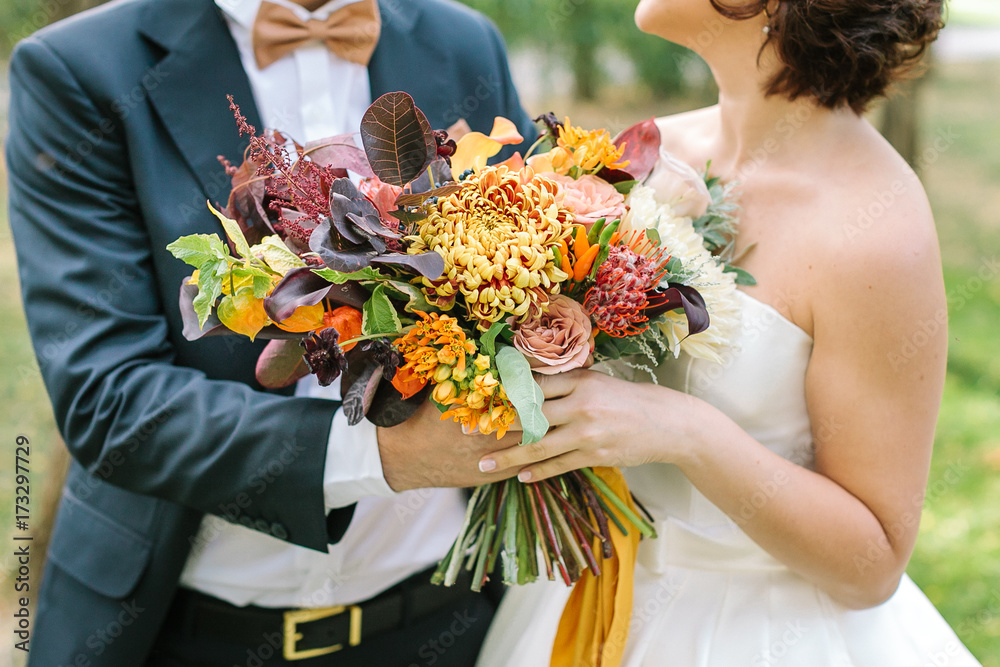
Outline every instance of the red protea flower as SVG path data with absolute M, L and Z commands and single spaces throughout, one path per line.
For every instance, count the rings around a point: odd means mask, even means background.
M 641 333 L 648 328 L 646 309 L 651 305 L 650 300 L 664 273 L 669 256 L 665 256 L 665 250 L 656 246 L 640 234 L 633 234 L 621 245 L 610 246 L 608 257 L 599 267 L 594 284 L 586 294 L 584 306 L 598 329 L 616 337 L 622 337 Z

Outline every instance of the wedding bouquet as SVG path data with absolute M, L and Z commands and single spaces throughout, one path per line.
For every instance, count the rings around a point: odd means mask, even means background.
M 366 112 L 360 128 L 361 146 L 349 134 L 300 146 L 274 130 L 258 135 L 229 98 L 240 131 L 251 139 L 242 165 L 224 164 L 234 186 L 226 206 L 214 211 L 226 233 L 181 237 L 167 248 L 196 269 L 180 290 L 187 339 L 229 333 L 271 339 L 258 360 L 257 378 L 265 388 L 285 387 L 312 372 L 323 386 L 340 378 L 344 412 L 352 424 L 366 418 L 383 427 L 402 423 L 427 399 L 467 431 L 502 436 L 513 427 L 522 429 L 522 445 L 539 441 L 549 428 L 533 373 L 552 374 L 611 360 L 648 371 L 683 348 L 698 356 L 716 358 L 727 339 L 736 281 L 749 279 L 725 263 L 734 210 L 722 185 L 661 153 L 659 132 L 652 120 L 635 126 L 614 139 L 604 130 L 584 130 L 549 114 L 539 119 L 541 134 L 528 153 L 488 167 L 503 145 L 523 142 L 513 123 L 499 117 L 490 135 L 460 130 L 434 131 L 408 94 L 382 95 Z M 634 551 L 637 534 L 655 536 L 616 469 L 583 469 L 532 485 L 509 480 L 475 488 L 460 533 L 433 580 L 451 586 L 463 567 L 473 572 L 472 588 L 479 590 L 499 560 L 506 583 L 527 583 L 544 574 L 572 585 L 586 570 L 597 576 L 617 548 Z

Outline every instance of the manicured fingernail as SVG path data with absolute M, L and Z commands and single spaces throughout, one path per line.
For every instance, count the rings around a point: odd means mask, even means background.
M 480 471 L 485 473 L 490 472 L 495 470 L 497 466 L 496 462 L 492 459 L 484 459 L 479 462 L 479 467 Z
M 517 477 L 519 481 L 524 482 L 529 481 L 532 477 L 531 471 L 525 470 L 519 473 Z

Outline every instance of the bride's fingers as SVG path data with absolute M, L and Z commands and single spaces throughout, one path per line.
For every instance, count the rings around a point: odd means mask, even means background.
M 578 381 L 578 374 L 583 371 L 569 371 L 569 372 L 550 375 L 534 374 L 534 378 L 541 389 L 546 400 L 562 397 L 572 393 Z
M 518 479 L 523 482 L 533 483 L 578 469 L 595 465 L 590 454 L 579 450 L 575 450 L 530 466 L 521 470 L 518 475 Z
M 538 462 L 564 454 L 575 449 L 575 444 L 572 438 L 563 436 L 559 429 L 551 430 L 540 442 L 508 448 L 493 452 L 481 458 L 479 462 L 479 469 L 483 472 L 491 472 L 522 468 Z

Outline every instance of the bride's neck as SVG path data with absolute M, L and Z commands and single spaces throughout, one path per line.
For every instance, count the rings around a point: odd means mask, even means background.
M 832 134 L 858 124 L 859 118 L 849 110 L 830 110 L 819 106 L 807 96 L 792 101 L 780 94 L 767 96 L 763 92 L 777 65 L 776 55 L 766 50 L 758 61 L 755 49 L 752 54 L 732 52 L 710 55 L 709 63 L 719 87 L 719 131 L 713 157 L 713 172 L 723 175 L 733 174 L 750 163 L 759 163 L 764 159 L 780 165 L 784 157 L 799 155 L 818 149 L 821 143 L 830 141 Z

